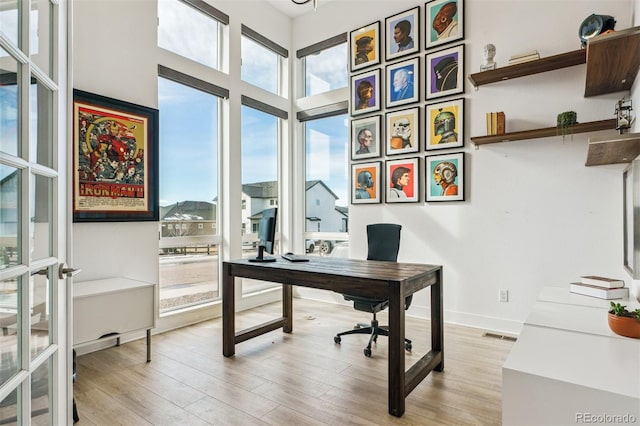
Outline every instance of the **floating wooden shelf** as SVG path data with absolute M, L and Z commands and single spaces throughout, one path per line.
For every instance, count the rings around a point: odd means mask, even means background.
M 495 135 L 475 137 L 471 137 L 471 141 L 477 146 L 487 144 L 504 142 L 548 137 L 559 136 L 559 132 L 556 126 L 552 127 L 515 132 L 507 133 L 500 135 Z M 583 123 L 578 123 L 572 127 L 568 135 L 581 133 L 615 129 L 616 127 L 616 119 L 607 119 L 598 121 Z
M 640 133 L 618 135 L 612 138 L 589 138 L 589 144 L 587 158 L 585 165 L 590 166 L 623 163 L 628 163 L 634 160 L 640 153 Z
M 468 78 L 475 87 L 482 85 L 535 74 L 578 65 L 586 63 L 586 51 L 582 49 L 574 51 L 556 55 L 528 62 L 502 67 L 492 70 L 471 74 Z
M 587 65 L 585 91 L 585 97 L 630 90 L 638 73 L 640 66 L 640 27 L 635 27 L 596 36 L 588 41 L 587 50 Z

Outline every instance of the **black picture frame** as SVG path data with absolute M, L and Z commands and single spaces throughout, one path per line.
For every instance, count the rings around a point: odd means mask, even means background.
M 416 53 L 420 52 L 420 7 L 416 7 L 385 18 L 385 31 L 386 35 L 385 50 L 385 59 L 388 61 Z M 395 41 L 396 30 L 402 41 Z M 408 32 L 402 29 L 409 28 Z
M 464 76 L 465 70 L 465 44 L 460 44 L 453 46 L 444 48 L 438 51 L 430 52 L 425 55 L 425 96 L 427 100 L 465 93 L 465 81 Z
M 465 0 L 432 0 L 425 3 L 425 48 L 430 49 L 438 47 L 464 39 L 465 17 Z M 434 28 L 440 24 L 444 27 Z
M 385 194 L 386 203 L 414 203 L 419 202 L 420 196 L 420 157 L 407 158 L 388 160 L 385 163 L 385 173 L 386 177 Z
M 73 222 L 104 222 L 159 221 L 158 145 L 159 137 L 159 110 L 80 90 L 74 88 L 72 117 L 73 123 L 73 179 Z
M 382 42 L 380 30 L 380 21 L 376 21 L 349 32 L 349 60 L 351 72 L 364 69 L 381 63 L 381 50 L 380 46 Z M 366 49 L 368 44 L 369 50 Z
M 457 152 L 448 154 L 431 155 L 425 156 L 425 185 L 426 191 L 425 198 L 426 202 L 465 201 L 465 152 Z
M 350 89 L 351 116 L 363 115 L 381 110 L 382 101 L 380 97 L 382 92 L 380 87 L 381 85 L 380 68 L 376 68 L 365 72 L 351 76 Z
M 386 80 L 385 84 L 386 90 L 386 108 L 393 108 L 399 106 L 416 103 L 420 101 L 420 57 L 416 57 L 392 64 L 386 65 Z

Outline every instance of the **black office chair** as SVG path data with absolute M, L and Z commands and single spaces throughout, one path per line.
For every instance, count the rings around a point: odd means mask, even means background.
M 384 223 L 367 225 L 368 255 L 366 260 L 379 260 L 383 261 L 396 262 L 399 249 L 401 225 Z M 364 350 L 364 355 L 370 357 L 372 353 L 371 348 L 372 342 L 377 342 L 378 335 L 388 336 L 388 327 L 379 325 L 376 316 L 377 313 L 385 309 L 388 305 L 390 301 L 343 294 L 344 300 L 353 301 L 355 310 L 373 313 L 373 318 L 370 324 L 362 323 L 356 325 L 353 329 L 339 333 L 334 337 L 334 341 L 339 344 L 341 341 L 341 336 L 351 334 L 370 334 L 370 338 L 367 346 Z M 405 338 L 405 349 L 411 352 L 412 345 L 411 340 Z M 412 295 L 405 298 L 405 310 L 409 308 L 412 299 Z

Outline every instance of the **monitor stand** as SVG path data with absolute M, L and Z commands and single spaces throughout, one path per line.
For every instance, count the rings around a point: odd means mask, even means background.
M 258 253 L 257 257 L 253 258 L 249 258 L 250 263 L 251 262 L 275 262 L 277 258 L 268 256 L 266 258 L 264 255 L 265 247 L 261 244 L 258 248 Z

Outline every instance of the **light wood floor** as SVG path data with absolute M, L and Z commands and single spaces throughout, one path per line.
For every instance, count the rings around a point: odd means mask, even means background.
M 392 424 L 415 425 L 497 425 L 501 423 L 501 367 L 512 345 L 512 341 L 483 336 L 483 330 L 445 324 L 445 371 L 433 372 L 407 397 L 404 417 L 397 418 L 387 413 L 387 339 L 380 336 L 370 359 L 362 354 L 367 341 L 366 335 L 345 336 L 340 346 L 333 342 L 334 333 L 352 328 L 354 323 L 369 321 L 368 314 L 354 311 L 351 307 L 306 300 L 294 299 L 294 329 L 292 335 L 276 331 L 236 345 L 236 356 L 229 358 L 222 357 L 221 318 L 154 336 L 152 340 L 152 362 L 146 363 L 146 344 L 144 339 L 78 357 L 77 376 L 74 391 L 80 417 L 79 425 L 383 425 Z M 413 342 L 413 352 L 407 355 L 407 367 L 430 349 L 430 321 L 407 318 L 406 334 Z M 279 316 L 280 304 L 273 304 L 239 314 L 236 323 L 238 330 Z M 378 315 L 381 324 L 386 324 L 386 315 Z

